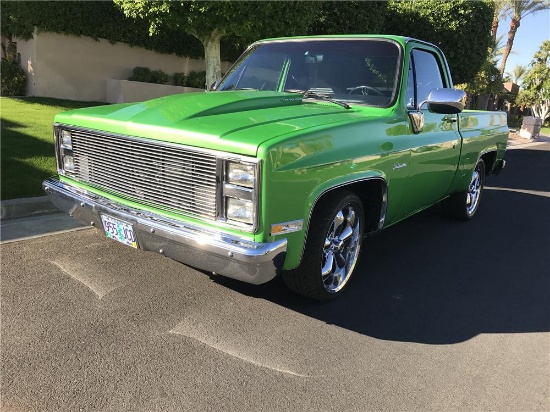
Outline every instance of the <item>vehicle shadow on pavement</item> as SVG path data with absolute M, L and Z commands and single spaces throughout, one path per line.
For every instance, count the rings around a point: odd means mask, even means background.
M 504 187 L 522 189 L 521 182 L 525 183 L 526 190 L 550 191 L 547 182 L 518 178 L 517 174 L 528 173 L 516 170 L 508 180 L 504 175 L 488 178 L 486 184 L 496 188 L 484 191 L 482 203 L 475 219 L 470 222 L 457 222 L 440 216 L 436 207 L 425 211 L 365 240 L 357 271 L 346 292 L 338 299 L 324 304 L 308 301 L 289 292 L 280 278 L 259 287 L 221 278 L 217 281 L 247 295 L 268 300 L 308 316 L 378 339 L 431 344 L 450 344 L 462 342 L 483 333 L 529 333 L 550 331 L 550 312 L 547 305 L 550 300 L 550 245 L 549 197 L 498 189 Z M 521 153 L 522 159 L 543 158 L 547 169 L 549 152 Z

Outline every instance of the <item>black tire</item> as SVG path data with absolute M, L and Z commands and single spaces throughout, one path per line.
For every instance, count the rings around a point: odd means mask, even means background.
M 465 221 L 471 220 L 475 215 L 479 207 L 483 191 L 483 187 L 485 178 L 485 165 L 483 160 L 479 159 L 473 171 L 468 189 L 462 192 L 455 193 L 443 201 L 443 210 L 446 215 L 455 219 Z
M 354 193 L 346 191 L 336 191 L 330 193 L 322 199 L 315 209 L 310 223 L 305 248 L 300 265 L 296 269 L 283 272 L 283 278 L 287 286 L 294 292 L 314 300 L 325 301 L 334 299 L 342 293 L 348 284 L 357 263 L 364 232 L 364 213 L 361 201 Z

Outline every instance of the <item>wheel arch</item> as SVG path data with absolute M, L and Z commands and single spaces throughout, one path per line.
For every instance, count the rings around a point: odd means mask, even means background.
M 485 151 L 481 153 L 478 160 L 479 162 L 479 159 L 483 160 L 485 165 L 485 173 L 486 175 L 490 174 L 493 170 L 495 163 L 497 159 L 497 153 L 496 149 L 491 149 Z
M 310 201 L 309 214 L 305 223 L 304 241 L 301 254 L 300 261 L 302 260 L 313 214 L 316 208 L 325 197 L 340 191 L 348 191 L 356 194 L 361 201 L 365 214 L 365 234 L 371 234 L 379 231 L 383 228 L 386 216 L 388 196 L 388 185 L 385 177 L 381 174 L 376 174 L 363 177 L 352 180 L 329 184 L 325 184 L 315 192 Z M 373 204 L 377 206 L 373 208 L 368 206 Z

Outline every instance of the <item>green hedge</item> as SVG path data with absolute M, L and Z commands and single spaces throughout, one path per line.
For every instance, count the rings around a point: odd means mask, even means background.
M 507 124 L 509 128 L 518 129 L 520 129 L 522 124 L 523 118 L 523 116 L 513 115 L 508 114 L 507 117 Z
M 87 36 L 97 40 L 101 38 L 106 39 L 111 43 L 122 42 L 132 46 L 137 46 L 167 54 L 174 53 L 179 56 L 195 58 L 204 58 L 203 46 L 195 37 L 178 31 L 167 29 L 155 36 L 149 36 L 149 24 L 145 21 L 128 18 L 110 1 L 76 1 L 54 2 L 24 1 L 4 1 L 0 3 L 1 21 L 1 30 L 3 35 L 13 36 L 28 40 L 33 37 L 34 26 L 40 32 L 52 32 L 78 36 Z M 242 52 L 229 39 L 222 44 L 222 60 L 234 60 Z
M 128 80 L 142 82 L 160 84 L 168 84 L 171 80 L 169 75 L 161 70 L 152 70 L 146 67 L 134 67 L 132 76 L 129 77 Z
M 26 82 L 26 78 L 25 73 L 18 62 L 4 58 L 1 58 L 1 96 L 25 96 Z
M 392 0 L 387 2 L 377 1 L 355 1 L 337 2 L 331 1 L 311 2 L 317 11 L 317 18 L 308 30 L 309 34 L 342 33 L 372 33 L 377 32 L 415 37 L 437 44 L 446 54 L 455 83 L 466 83 L 473 79 L 486 60 L 491 39 L 490 30 L 495 6 L 491 0 L 474 1 L 466 0 L 426 0 L 420 1 Z M 170 53 L 193 58 L 203 58 L 203 47 L 197 38 L 179 31 L 165 29 L 154 36 L 149 36 L 149 25 L 147 21 L 128 18 L 110 1 L 76 1 L 54 2 L 22 1 L 2 1 L 0 5 L 2 34 L 27 39 L 32 38 L 34 27 L 39 31 L 62 33 L 79 36 L 86 36 L 96 39 L 103 38 L 113 43 L 120 42 L 164 53 Z M 247 39 L 240 36 L 225 37 L 221 45 L 222 60 L 234 61 L 252 39 Z
M 188 75 L 181 73 L 176 73 L 170 75 L 161 70 L 152 70 L 146 67 L 141 67 L 134 67 L 132 75 L 127 80 L 141 82 L 161 84 L 172 84 L 176 86 L 192 87 L 204 89 L 206 81 L 206 71 L 197 72 L 193 71 Z

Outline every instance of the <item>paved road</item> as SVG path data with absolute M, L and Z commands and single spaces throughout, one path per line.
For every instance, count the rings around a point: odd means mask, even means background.
M 259 288 L 199 272 L 153 253 L 136 251 L 104 238 L 95 228 L 2 244 L 2 411 L 123 410 L 230 411 L 317 410 L 475 410 L 518 411 L 549 410 L 550 356 L 550 143 L 509 152 L 507 171 L 488 180 L 479 214 L 473 222 L 459 223 L 446 220 L 431 209 L 365 241 L 359 273 L 342 299 L 328 304 L 311 303 L 288 293 L 279 279 Z

